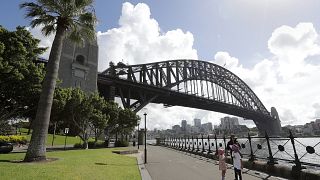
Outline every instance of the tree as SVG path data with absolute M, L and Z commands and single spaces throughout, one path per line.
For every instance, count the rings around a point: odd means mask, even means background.
M 63 42 L 65 37 L 67 36 L 72 40 L 79 43 L 83 42 L 85 38 L 89 39 L 93 39 L 95 35 L 95 30 L 96 18 L 94 14 L 94 10 L 92 6 L 93 0 L 37 0 L 37 2 L 26 2 L 21 4 L 19 8 L 26 8 L 27 12 L 25 17 L 32 18 L 30 25 L 34 27 L 42 25 L 42 32 L 46 35 L 48 35 L 55 32 L 54 40 L 51 49 L 47 66 L 47 70 L 43 84 L 34 125 L 30 143 L 24 160 L 28 162 L 33 161 L 46 160 L 46 147 L 45 147 L 50 118 L 53 97 L 55 88 Z
M 129 109 L 124 109 L 118 108 L 117 113 L 118 111 L 118 116 L 115 118 L 110 118 L 108 125 L 108 129 L 111 134 L 115 134 L 116 136 L 116 142 L 118 139 L 118 135 L 121 135 L 121 140 L 132 132 L 140 119 L 140 118 L 136 113 Z
M 71 88 L 61 88 L 59 87 L 55 89 L 53 101 L 51 112 L 50 121 L 51 127 L 51 133 L 53 133 L 53 138 L 52 145 L 53 145 L 56 132 L 58 131 L 56 130 L 63 130 L 63 128 L 68 127 L 70 127 L 65 125 L 66 124 L 64 119 L 65 115 L 63 113 L 67 102 L 70 98 L 72 90 Z
M 107 123 L 110 118 L 110 115 L 105 113 L 107 111 L 104 111 L 107 107 L 110 104 L 102 97 L 100 97 L 98 93 L 94 93 L 89 96 L 90 108 L 92 110 L 88 111 L 91 113 L 89 115 L 91 128 L 94 129 L 95 139 L 95 143 L 96 143 L 98 139 L 104 131 L 107 126 Z
M 126 109 L 121 109 L 119 113 L 118 122 L 117 132 L 121 134 L 121 139 L 122 139 L 131 133 L 134 129 L 140 119 L 140 118 L 136 113 L 129 109 L 124 108 Z
M 108 106 L 108 103 L 101 97 L 97 93 L 93 93 L 89 95 L 85 94 L 81 89 L 75 88 L 77 89 L 71 89 L 70 97 L 66 101 L 63 111 L 60 111 L 65 122 L 71 126 L 73 126 L 76 133 L 82 140 L 84 142 L 83 146 L 86 150 L 88 147 L 88 141 L 90 132 L 88 131 L 94 130 L 95 134 L 96 142 L 99 135 L 100 136 L 104 130 L 107 125 L 107 122 L 110 116 L 106 114 L 103 110 Z
M 35 102 L 39 100 L 41 85 L 45 73 L 44 66 L 40 64 L 35 64 L 35 60 L 40 54 L 44 52 L 45 48 L 39 48 L 38 45 L 40 40 L 33 38 L 29 31 L 26 30 L 22 27 L 17 27 L 15 31 L 8 31 L 0 25 L 0 103 L 0 121 L 5 124 L 8 119 L 19 117 L 29 118 L 30 122 L 33 118 L 34 120 L 37 104 Z
M 89 100 L 87 96 L 81 89 L 77 88 L 76 89 L 72 89 L 70 98 L 67 101 L 64 109 L 64 113 L 63 113 L 69 125 L 73 125 L 77 132 L 76 132 L 82 140 L 84 143 L 84 147 L 86 150 L 88 146 L 89 132 L 89 125 L 90 121 L 89 116 L 91 109 Z

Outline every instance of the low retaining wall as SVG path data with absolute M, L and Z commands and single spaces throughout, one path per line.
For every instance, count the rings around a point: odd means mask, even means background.
M 248 169 L 253 170 L 255 170 L 266 173 L 270 175 L 281 177 L 289 179 L 302 180 L 320 180 L 320 171 L 318 171 L 310 169 L 304 169 L 300 170 L 293 166 L 278 164 L 270 165 L 265 161 L 258 160 L 250 161 L 247 159 L 243 159 L 243 166 Z M 206 157 L 212 159 L 218 160 L 218 156 L 217 156 L 213 154 L 202 153 L 202 151 L 189 151 L 184 149 L 174 148 L 168 146 L 164 146 L 167 147 L 185 152 L 194 154 Z M 232 164 L 231 158 L 227 156 L 226 162 L 230 164 Z
M 126 154 L 133 154 L 138 153 L 138 150 L 115 150 L 113 151 L 112 152 L 112 153 L 121 154 L 121 155 Z

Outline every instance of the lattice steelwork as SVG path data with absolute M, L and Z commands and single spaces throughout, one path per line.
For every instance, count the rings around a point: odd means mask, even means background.
M 138 111 L 150 102 L 163 103 L 167 106 L 177 105 L 217 111 L 255 120 L 256 124 L 262 126 L 264 120 L 269 119 L 274 120 L 263 104 L 251 89 L 237 76 L 228 70 L 218 65 L 206 61 L 194 60 L 171 60 L 167 61 L 135 65 L 125 65 L 121 63 L 115 66 L 112 66 L 98 75 L 98 85 L 101 92 L 103 82 L 109 81 L 113 83 L 115 94 L 121 97 L 124 107 Z M 137 99 L 132 104 L 130 99 Z

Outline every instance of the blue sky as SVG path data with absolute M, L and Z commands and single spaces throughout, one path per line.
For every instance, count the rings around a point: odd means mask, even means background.
M 123 59 L 132 64 L 152 61 L 158 57 L 161 61 L 170 58 L 196 58 L 223 65 L 244 80 L 254 91 L 269 110 L 273 105 L 277 108 L 283 125 L 290 124 L 303 124 L 320 117 L 320 85 L 313 83 L 319 80 L 320 74 L 320 38 L 318 34 L 320 27 L 320 0 L 200 0 L 134 0 L 130 1 L 114 0 L 95 0 L 95 8 L 99 23 L 97 27 L 97 34 L 100 53 L 99 60 L 102 69 L 106 68 L 106 64 L 110 59 L 114 61 Z M 178 124 L 177 120 L 186 119 L 191 123 L 193 118 L 201 118 L 205 122 L 219 123 L 219 117 L 225 116 L 211 112 L 177 107 L 164 109 L 157 105 L 148 105 L 148 110 L 154 114 L 154 123 L 151 124 L 151 128 L 168 128 L 174 124 Z M 6 28 L 12 30 L 19 25 L 28 26 L 29 20 L 24 19 L 24 10 L 20 10 L 18 6 L 23 1 L 13 0 L 3 0 L 0 9 L 0 24 Z M 42 40 L 43 46 L 50 46 L 53 37 L 42 37 L 37 29 L 31 29 L 32 34 Z
M 153 0 L 134 0 L 129 2 L 133 4 L 142 3 L 146 3 L 150 8 L 152 12 L 151 16 L 157 20 L 163 32 L 174 29 L 180 28 L 184 31 L 190 31 L 194 37 L 194 46 L 197 50 L 200 59 L 211 60 L 217 51 L 227 51 L 238 58 L 247 66 L 253 66 L 256 62 L 256 57 L 269 55 L 266 42 L 270 37 L 273 30 L 282 25 L 287 25 L 294 26 L 300 22 L 313 22 L 314 27 L 319 28 L 320 16 L 318 12 L 320 5 L 320 1 L 314 0 L 308 0 L 304 1 L 296 0 L 261 0 L 257 1 L 253 0 L 227 0 L 223 1 L 213 0 L 163 0 L 159 1 Z M 116 0 L 111 1 L 99 0 L 95 0 L 95 6 L 96 12 L 99 20 L 98 31 L 104 31 L 118 26 L 118 20 L 121 14 L 122 3 L 128 1 Z M 9 29 L 13 29 L 18 25 L 23 25 L 27 26 L 29 21 L 23 17 L 25 11 L 18 8 L 18 4 L 25 1 L 13 0 L 5 0 L 0 8 L 1 25 Z

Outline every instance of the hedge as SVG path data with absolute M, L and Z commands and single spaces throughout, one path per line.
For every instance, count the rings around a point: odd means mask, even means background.
M 5 136 L 1 136 L 0 134 L 0 142 L 7 143 L 22 144 L 26 144 L 27 142 L 27 138 L 24 136 L 15 135 Z
M 115 142 L 115 147 L 128 147 L 129 146 L 129 142 L 125 140 L 119 140 Z

